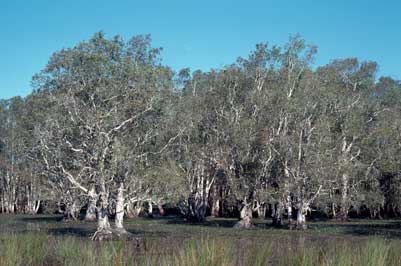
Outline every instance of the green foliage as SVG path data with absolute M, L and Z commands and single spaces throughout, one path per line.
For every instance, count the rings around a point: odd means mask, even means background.
M 324 66 L 313 68 L 317 47 L 309 44 L 298 35 L 290 37 L 287 43 L 280 47 L 260 42 L 246 58 L 239 57 L 234 64 L 204 72 L 185 68 L 176 73 L 170 68 L 161 64 L 161 48 L 153 48 L 150 35 L 135 36 L 127 41 L 117 35 L 109 39 L 100 31 L 89 39 L 53 54 L 45 68 L 31 79 L 35 91 L 24 99 L 19 97 L 2 101 L 0 107 L 0 192 L 7 203 L 2 212 L 14 211 L 13 202 L 18 202 L 18 212 L 28 206 L 33 213 L 37 202 L 61 200 L 65 206 L 77 201 L 84 206 L 90 186 L 111 195 L 111 206 L 119 183 L 126 183 L 126 199 L 141 199 L 159 204 L 186 205 L 193 199 L 198 203 L 191 207 L 203 211 L 202 218 L 212 207 L 213 202 L 225 202 L 222 213 L 235 212 L 239 208 L 250 205 L 267 206 L 287 205 L 304 213 L 317 209 L 331 218 L 340 210 L 346 217 L 349 210 L 359 211 L 366 210 L 378 218 L 383 214 L 394 216 L 401 215 L 400 158 L 401 127 L 400 104 L 401 82 L 388 77 L 376 78 L 378 66 L 375 62 L 362 62 L 355 58 L 337 59 Z

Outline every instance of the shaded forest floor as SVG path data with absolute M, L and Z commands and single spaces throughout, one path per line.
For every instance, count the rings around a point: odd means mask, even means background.
M 124 225 L 127 230 L 134 234 L 147 237 L 169 237 L 186 238 L 196 236 L 232 237 L 237 238 L 246 237 L 263 238 L 263 239 L 275 237 L 302 237 L 314 239 L 327 238 L 355 239 L 356 236 L 361 240 L 364 238 L 373 236 L 401 241 L 401 220 L 381 220 L 355 219 L 345 222 L 330 220 L 309 221 L 307 230 L 303 231 L 293 230 L 272 226 L 271 220 L 253 219 L 256 229 L 245 230 L 241 230 L 233 228 L 234 224 L 238 221 L 234 218 L 215 218 L 209 217 L 204 223 L 200 224 L 188 223 L 183 218 L 175 216 L 168 216 L 157 218 L 148 218 L 124 219 Z M 50 235 L 60 236 L 65 235 L 80 237 L 88 237 L 96 231 L 96 222 L 72 221 L 62 221 L 62 216 L 58 215 L 10 215 L 2 214 L 0 217 L 0 234 L 11 233 L 45 232 Z
M 0 265 L 200 265 L 364 265 L 368 262 L 375 262 L 370 265 L 401 265 L 401 220 L 352 220 L 348 222 L 328 221 L 310 221 L 308 230 L 301 231 L 272 227 L 270 220 L 253 220 L 257 228 L 248 230 L 232 229 L 237 219 L 211 218 L 202 224 L 190 224 L 179 217 L 148 218 L 126 219 L 125 224 L 128 231 L 144 239 L 143 247 L 138 250 L 130 243 L 115 243 L 95 244 L 88 239 L 96 230 L 96 222 L 63 222 L 61 216 L 51 215 L 0 215 Z M 11 259 L 16 256 L 21 254 L 32 254 L 19 262 Z M 28 258 L 38 256 L 35 261 L 27 262 Z M 43 253 L 38 252 L 39 247 L 43 247 Z

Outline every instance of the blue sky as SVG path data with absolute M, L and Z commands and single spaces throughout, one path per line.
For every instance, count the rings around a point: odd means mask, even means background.
M 31 90 L 29 83 L 32 75 L 43 68 L 52 53 L 66 47 L 70 47 L 83 40 L 90 38 L 94 32 L 103 30 L 108 37 L 119 34 L 126 38 L 139 34 L 151 33 L 155 46 L 163 46 L 163 62 L 177 70 L 184 67 L 206 70 L 220 67 L 233 62 L 239 56 L 246 56 L 258 42 L 267 41 L 271 44 L 283 45 L 291 34 L 300 33 L 309 43 L 316 44 L 319 49 L 316 64 L 320 65 L 328 63 L 333 58 L 357 57 L 363 60 L 374 60 L 380 64 L 380 75 L 387 75 L 401 80 L 401 1 L 393 0 L 348 0 L 258 1 L 253 0 L 243 1 L 214 1 L 168 0 L 152 1 L 60 0 L 0 0 L 0 98 L 9 98 L 16 95 L 26 96 Z

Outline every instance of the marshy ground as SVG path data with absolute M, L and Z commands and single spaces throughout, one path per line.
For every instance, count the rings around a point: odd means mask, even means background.
M 62 217 L 54 215 L 0 215 L 0 265 L 217 265 L 373 265 L 401 265 L 401 220 L 352 220 L 348 222 L 328 221 L 310 221 L 308 230 L 301 231 L 272 227 L 270 220 L 255 220 L 256 229 L 242 230 L 232 228 L 237 219 L 210 218 L 204 224 L 190 224 L 179 217 L 148 218 L 126 219 L 125 224 L 128 231 L 144 239 L 144 245 L 139 248 L 129 242 L 92 243 L 89 238 L 96 230 L 96 223 L 78 221 L 74 222 L 62 222 Z

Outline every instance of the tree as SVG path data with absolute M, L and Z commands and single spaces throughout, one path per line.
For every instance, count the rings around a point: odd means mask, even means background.
M 41 129 L 40 140 L 42 158 L 49 174 L 54 174 L 88 197 L 89 201 L 88 211 L 94 211 L 93 205 L 96 201 L 98 228 L 93 239 L 109 238 L 126 232 L 122 226 L 125 184 L 126 180 L 118 175 L 118 165 L 115 146 L 126 134 L 136 132 L 137 134 L 135 145 L 131 146 L 137 153 L 141 151 L 141 145 L 152 140 L 151 129 L 157 125 L 148 124 L 147 120 L 155 111 L 158 92 L 164 88 L 165 84 L 164 80 L 171 77 L 164 75 L 166 68 L 159 65 L 158 57 L 160 49 L 150 48 L 150 36 L 138 36 L 125 43 L 118 35 L 111 40 L 105 39 L 102 33 L 96 33 L 93 38 L 72 48 L 63 50 L 53 55 L 47 66 L 41 73 L 33 78 L 38 89 L 48 92 L 54 107 L 47 118 L 47 125 Z M 109 221 L 109 207 L 112 193 L 115 195 L 116 230 L 112 230 Z

